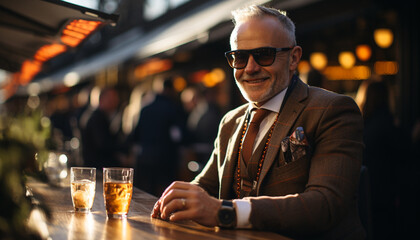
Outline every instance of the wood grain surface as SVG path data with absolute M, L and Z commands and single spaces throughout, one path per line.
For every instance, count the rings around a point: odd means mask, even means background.
M 151 210 L 158 198 L 134 187 L 132 200 L 127 218 L 122 220 L 118 219 L 108 219 L 106 215 L 103 196 L 102 177 L 97 178 L 95 199 L 91 213 L 80 213 L 74 211 L 72 203 L 69 184 L 64 184 L 60 187 L 54 187 L 49 184 L 29 178 L 27 184 L 28 187 L 38 201 L 46 206 L 50 213 L 50 217 L 47 221 L 48 233 L 51 239 L 55 240 L 68 239 L 89 239 L 157 239 L 161 240 L 172 239 L 179 239 L 183 240 L 196 239 L 204 240 L 205 239 L 241 239 L 245 240 L 250 239 L 291 239 L 275 233 L 250 230 L 231 230 L 221 229 L 217 227 L 211 228 L 200 225 L 191 221 L 173 223 L 150 217 Z

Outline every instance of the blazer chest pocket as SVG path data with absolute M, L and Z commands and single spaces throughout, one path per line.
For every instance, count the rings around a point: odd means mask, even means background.
M 261 185 L 262 186 L 258 195 L 279 196 L 303 192 L 307 183 L 308 179 L 309 171 L 309 161 L 308 157 L 305 157 L 281 166 L 271 168 L 266 177 Z

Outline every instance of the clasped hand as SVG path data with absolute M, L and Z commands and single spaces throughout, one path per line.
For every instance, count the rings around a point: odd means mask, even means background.
M 150 217 L 156 218 L 160 218 L 164 220 L 175 221 L 192 220 L 202 225 L 209 226 L 217 226 L 217 213 L 222 201 L 211 196 L 199 186 L 186 182 L 175 181 L 164 192 L 160 198 L 155 204 Z

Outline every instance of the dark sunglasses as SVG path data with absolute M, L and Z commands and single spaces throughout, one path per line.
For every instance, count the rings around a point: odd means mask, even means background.
M 252 55 L 255 61 L 261 66 L 268 66 L 272 65 L 276 57 L 276 52 L 288 51 L 294 48 L 292 47 L 281 48 L 265 47 L 253 49 L 247 50 L 236 50 L 225 52 L 225 56 L 228 62 L 231 67 L 237 69 L 241 69 L 245 68 L 248 62 L 249 55 Z

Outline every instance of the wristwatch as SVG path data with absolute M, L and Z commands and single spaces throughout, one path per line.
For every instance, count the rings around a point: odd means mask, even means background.
M 233 205 L 233 203 L 232 201 L 224 200 L 223 199 L 222 204 L 218 212 L 218 225 L 223 228 L 234 228 L 236 225 L 236 211 Z

